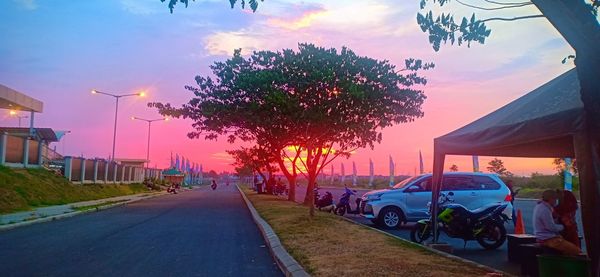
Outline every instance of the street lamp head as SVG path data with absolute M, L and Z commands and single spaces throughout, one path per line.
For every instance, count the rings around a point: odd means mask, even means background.
M 16 111 L 12 110 L 10 110 L 9 114 L 12 116 L 16 115 L 18 113 Z
M 134 120 L 137 118 L 134 116 L 132 116 L 131 119 Z
M 94 89 L 92 90 L 91 91 L 92 94 L 97 94 L 97 90 Z
M 143 90 L 142 92 L 140 92 L 139 91 L 138 96 L 142 97 L 146 96 L 146 94 Z
M 168 121 L 171 120 L 167 117 L 166 116 L 163 120 L 166 121 Z

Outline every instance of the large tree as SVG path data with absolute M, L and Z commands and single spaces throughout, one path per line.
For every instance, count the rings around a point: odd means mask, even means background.
M 386 60 L 382 61 L 360 56 L 345 47 L 340 50 L 317 47 L 311 44 L 299 44 L 297 51 L 286 49 L 279 51 L 257 51 L 247 58 L 242 57 L 240 50 L 236 50 L 231 58 L 223 62 L 217 62 L 211 66 L 214 76 L 196 76 L 197 86 L 188 86 L 195 96 L 186 104 L 177 109 L 168 104 L 152 103 L 161 114 L 192 119 L 194 130 L 187 135 L 192 138 L 203 136 L 207 139 L 215 139 L 220 136 L 227 136 L 229 143 L 238 140 L 253 141 L 262 146 L 267 146 L 280 153 L 276 156 L 285 174 L 283 152 L 292 147 L 304 153 L 299 165 L 291 163 L 307 174 L 309 182 L 305 203 L 311 203 L 316 178 L 323 168 L 337 157 L 346 156 L 356 148 L 372 147 L 381 141 L 383 128 L 400 123 L 412 121 L 422 116 L 421 106 L 426 97 L 420 87 L 426 84 L 426 79 L 416 74 L 419 70 L 433 68 L 432 64 L 409 58 L 400 70 Z

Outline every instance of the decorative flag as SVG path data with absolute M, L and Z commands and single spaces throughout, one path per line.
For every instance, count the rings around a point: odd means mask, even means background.
M 374 165 L 372 160 L 370 159 L 369 158 L 370 168 L 370 174 L 369 183 L 369 187 L 372 187 L 373 186 L 374 176 Z
M 424 174 L 424 165 L 422 155 L 420 149 L 419 151 L 419 160 L 420 170 L 420 174 Z
M 335 177 L 334 172 L 334 166 L 332 163 L 331 168 L 331 179 L 330 181 L 332 185 L 334 182 L 334 175 Z
M 572 175 L 571 170 L 572 166 L 572 162 L 571 158 L 564 158 L 565 163 L 564 178 L 564 189 L 570 191 L 572 191 Z
M 355 162 L 353 160 L 352 166 L 353 164 L 353 177 L 352 182 L 353 186 L 356 186 L 357 184 L 357 170 Z
M 393 161 L 391 154 L 389 157 L 389 161 L 390 179 L 389 185 L 391 188 L 394 184 L 394 173 L 395 165 Z
M 170 168 L 173 168 L 174 166 L 174 161 L 172 152 L 171 151 L 170 164 Z
M 479 172 L 479 165 L 478 156 L 474 155 L 473 157 L 472 155 L 473 165 L 473 172 Z
M 344 184 L 345 182 L 345 170 L 344 165 L 345 164 L 341 163 L 341 184 L 344 185 L 346 184 Z

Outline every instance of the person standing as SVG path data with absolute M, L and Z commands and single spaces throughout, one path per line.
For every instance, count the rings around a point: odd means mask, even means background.
M 546 247 L 554 249 L 562 253 L 562 254 L 574 256 L 581 254 L 581 249 L 574 244 L 564 239 L 559 233 L 564 230 L 564 226 L 556 223 L 553 217 L 553 209 L 558 203 L 558 193 L 554 190 L 545 190 L 542 195 L 542 200 L 538 202 L 533 211 L 533 221 L 534 233 L 537 241 Z
M 579 239 L 578 229 L 576 221 L 576 212 L 578 208 L 578 204 L 574 194 L 570 191 L 566 190 L 557 190 L 559 203 L 554 210 L 557 216 L 559 221 L 564 227 L 564 230 L 560 233 L 566 240 L 581 248 L 581 243 Z
M 513 224 L 516 228 L 517 221 L 516 216 L 516 209 L 514 205 L 515 197 L 516 197 L 516 193 L 514 189 L 513 181 L 511 180 L 507 180 L 505 184 L 509 189 L 511 196 L 510 200 L 512 207 L 512 218 Z

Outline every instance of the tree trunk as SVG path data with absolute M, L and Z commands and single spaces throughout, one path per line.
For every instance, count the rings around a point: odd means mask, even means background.
M 600 70 L 600 58 L 596 49 L 600 43 L 600 25 L 585 1 L 581 0 L 556 0 L 552 1 L 540 0 L 532 0 L 532 2 L 566 40 L 576 52 L 576 65 L 581 88 L 580 94 L 584 107 L 584 130 L 574 136 L 575 149 L 580 179 L 581 211 L 587 252 L 592 262 L 592 276 L 600 277 L 600 223 L 597 218 L 600 211 L 600 82 L 597 75 Z
M 581 97 L 584 104 L 584 122 L 585 130 L 575 136 L 575 147 L 580 180 L 581 213 L 587 252 L 592 262 L 592 276 L 600 276 L 600 223 L 598 220 L 600 212 L 600 82 L 597 75 L 600 70 L 600 62 L 594 60 L 594 57 L 589 57 L 584 54 L 577 52 L 576 62 L 578 75 L 581 87 Z
M 296 172 L 290 173 L 287 169 L 284 162 L 282 158 L 277 158 L 277 162 L 279 165 L 281 170 L 288 181 L 289 186 L 288 191 L 288 201 L 295 201 L 296 195 L 296 184 L 297 176 Z

